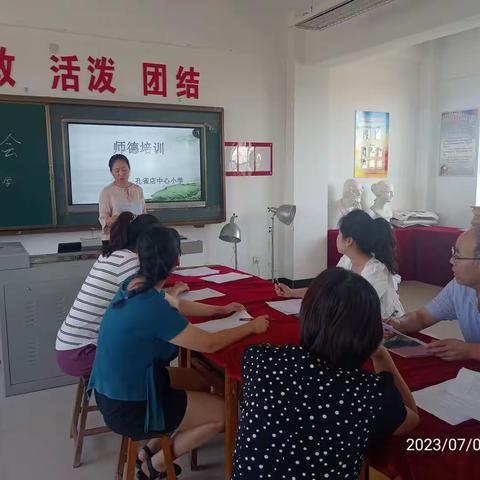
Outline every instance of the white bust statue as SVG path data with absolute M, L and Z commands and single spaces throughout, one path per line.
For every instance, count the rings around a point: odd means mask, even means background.
M 383 180 L 376 183 L 371 186 L 371 190 L 375 196 L 374 202 L 370 209 L 372 213 L 373 218 L 377 218 L 381 217 L 386 219 L 387 221 L 391 220 L 393 214 L 391 204 L 394 194 L 394 189 L 392 184 Z
M 357 209 L 362 209 L 361 199 L 363 190 L 363 188 L 356 179 L 349 179 L 344 182 L 343 189 L 342 198 L 336 202 L 337 211 L 341 217 L 345 215 L 351 211 Z

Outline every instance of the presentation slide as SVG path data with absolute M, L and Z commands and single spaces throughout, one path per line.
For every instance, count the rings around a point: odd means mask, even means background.
M 80 123 L 67 123 L 70 171 L 71 205 L 98 204 L 100 191 L 113 181 L 108 165 L 109 158 L 114 154 L 123 154 L 128 158 L 131 166 L 129 181 L 142 187 L 146 202 L 195 202 L 202 201 L 202 178 L 201 129 L 181 126 L 157 126 Z

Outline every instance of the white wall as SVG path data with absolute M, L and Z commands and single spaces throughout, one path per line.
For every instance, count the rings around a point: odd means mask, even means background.
M 328 124 L 329 150 L 329 227 L 333 229 L 338 219 L 335 213 L 335 201 L 341 196 L 343 181 L 353 175 L 354 110 L 390 111 L 390 150 L 388 178 L 396 188 L 393 204 L 394 209 L 430 209 L 440 214 L 440 225 L 464 228 L 469 226 L 472 216 L 470 206 L 475 204 L 477 183 L 477 177 L 442 177 L 438 175 L 441 112 L 473 108 L 480 108 L 480 29 L 474 29 L 405 49 L 397 49 L 387 53 L 329 68 L 329 120 Z M 374 199 L 369 186 L 377 180 L 359 179 L 365 187 L 364 207 L 369 207 Z
M 435 121 L 432 73 L 438 59 L 432 47 L 425 49 L 423 60 L 405 51 L 406 47 L 480 25 L 480 2 L 476 0 L 401 0 L 322 32 L 305 32 L 286 28 L 286 20 L 273 1 L 191 0 L 97 1 L 45 0 L 39 10 L 26 0 L 0 0 L 2 15 L 0 22 L 1 43 L 17 56 L 14 73 L 19 83 L 14 89 L 2 87 L 0 93 L 52 96 L 48 44 L 58 43 L 61 54 L 74 53 L 82 57 L 89 54 L 113 56 L 117 63 L 117 91 L 112 100 L 155 101 L 143 97 L 139 67 L 142 61 L 163 61 L 169 65 L 192 63 L 201 71 L 201 99 L 183 102 L 225 107 L 225 140 L 273 141 L 274 147 L 274 177 L 227 178 L 227 216 L 236 211 L 244 236 L 239 248 L 240 268 L 257 273 L 250 257 L 259 256 L 262 276 L 269 276 L 268 216 L 265 207 L 288 202 L 298 203 L 298 213 L 293 227 L 278 226 L 278 250 L 276 275 L 298 279 L 313 276 L 325 266 L 325 237 L 328 224 L 328 189 L 330 184 L 330 198 L 338 195 L 341 183 L 351 176 L 353 161 L 353 113 L 355 109 L 374 109 L 391 111 L 390 176 L 396 188 L 395 206 L 402 208 L 434 208 L 439 189 L 427 185 L 427 177 L 432 174 L 434 153 L 432 149 Z M 204 240 L 205 253 L 198 261 L 232 263 L 232 247 L 217 240 L 221 224 L 198 229 L 187 227 L 178 229 L 187 236 Z M 62 235 L 28 239 L 31 250 L 47 248 L 54 252 L 57 242 L 71 236 Z M 80 94 L 61 94 L 78 98 L 110 98 L 89 93 L 83 84 Z M 445 96 L 452 88 L 458 92 L 459 80 L 450 79 L 450 88 L 442 86 Z M 178 102 L 171 84 L 166 104 Z M 403 50 L 398 54 L 384 54 L 394 48 Z M 461 104 L 451 98 L 445 105 Z M 415 141 L 415 124 L 420 127 Z M 446 212 L 446 221 L 450 222 L 451 213 Z M 464 184 L 461 191 L 470 191 Z
M 297 233 L 300 223 L 314 226 L 308 231 L 310 247 L 316 241 L 320 247 L 326 244 L 326 227 L 336 224 L 321 202 L 327 199 L 331 205 L 341 192 L 343 181 L 353 175 L 354 110 L 358 109 L 391 111 L 389 178 L 395 186 L 396 192 L 393 207 L 398 208 L 435 208 L 432 199 L 432 137 L 437 121 L 434 111 L 434 81 L 436 58 L 433 47 L 411 47 L 430 40 L 460 32 L 480 25 L 480 3 L 476 0 L 403 0 L 394 2 L 329 29 L 290 35 L 290 50 L 295 52 L 293 68 L 289 63 L 288 72 L 295 71 L 296 77 L 290 73 L 288 96 L 293 106 L 287 106 L 287 140 L 289 124 L 293 125 L 293 154 L 285 160 L 292 164 L 294 181 L 294 199 L 297 204 L 307 198 L 300 188 L 312 184 L 312 175 L 316 175 L 317 184 L 308 199 L 310 209 L 298 212 L 293 243 L 294 279 L 304 278 L 325 266 L 324 250 L 316 257 L 309 246 L 306 258 L 302 238 L 306 231 Z M 313 75 L 313 80 L 304 81 L 300 72 L 306 72 L 305 65 L 311 66 L 309 75 Z M 367 204 L 371 203 L 372 198 L 368 188 L 372 181 L 361 180 L 367 187 Z M 305 107 L 306 103 L 303 99 L 309 99 L 316 111 Z M 306 129 L 310 135 L 301 136 L 302 129 Z M 324 75 L 311 72 L 328 71 Z M 312 161 L 312 149 L 317 161 Z
M 320 145 L 317 150 L 328 157 L 328 195 L 329 203 L 328 226 L 334 227 L 337 220 L 334 203 L 340 197 L 343 181 L 353 176 L 354 110 L 390 111 L 390 150 L 388 179 L 395 185 L 394 209 L 431 209 L 440 213 L 440 225 L 467 227 L 472 216 L 468 206 L 475 202 L 476 178 L 439 178 L 437 173 L 440 118 L 441 110 L 478 107 L 478 78 L 480 63 L 477 59 L 479 34 L 475 30 L 465 31 L 479 25 L 480 17 L 480 2 L 465 0 L 454 2 L 443 0 L 406 0 L 401 2 L 395 2 L 325 31 L 305 33 L 303 55 L 297 55 L 297 61 L 328 69 L 328 105 L 324 104 L 318 114 L 327 115 L 328 149 Z M 365 188 L 364 204 L 367 208 L 374 200 L 369 186 L 376 181 L 360 179 Z M 302 172 L 296 169 L 296 174 L 301 176 Z
M 413 46 L 434 39 L 480 26 L 480 1 L 472 0 L 396 0 L 388 4 L 372 10 L 366 14 L 360 15 L 334 27 L 321 31 L 309 31 L 306 37 L 305 62 L 310 63 L 337 64 L 341 62 L 355 60 L 362 56 L 376 54 L 389 50 Z
M 433 66 L 432 87 L 436 95 L 432 106 L 434 127 L 431 131 L 430 174 L 431 181 L 428 193 L 428 201 L 434 210 L 439 212 L 442 225 L 461 227 L 468 227 L 472 218 L 471 205 L 475 205 L 477 181 L 477 177 L 442 177 L 438 176 L 440 132 L 440 120 L 442 112 L 474 108 L 480 108 L 480 29 L 475 29 L 470 31 L 440 39 L 434 42 L 434 49 L 435 61 Z
M 329 143 L 328 154 L 329 220 L 329 228 L 335 228 L 338 220 L 334 203 L 342 196 L 342 188 L 345 180 L 353 177 L 354 163 L 354 146 L 355 110 L 390 112 L 389 156 L 388 179 L 395 187 L 395 195 L 392 205 L 396 209 L 414 209 L 416 205 L 416 188 L 415 181 L 417 160 L 416 156 L 417 138 L 419 73 L 422 58 L 416 48 L 409 48 L 329 69 L 329 87 L 328 94 L 329 102 L 327 127 Z M 364 203 L 366 208 L 372 205 L 374 197 L 369 187 L 380 179 L 358 179 L 364 187 Z
M 328 214 L 327 207 L 327 178 L 328 160 L 325 154 L 329 146 L 328 129 L 328 105 L 327 98 L 329 94 L 328 77 L 328 72 L 324 69 L 313 66 L 297 65 L 295 69 L 295 81 L 296 93 L 294 107 L 294 142 L 295 147 L 294 162 L 294 202 L 297 206 L 297 214 L 294 227 L 294 251 L 293 280 L 312 278 L 321 272 L 326 265 L 326 238 Z
M 178 103 L 174 86 L 176 65 L 194 65 L 200 72 L 200 100 L 182 100 L 182 102 L 200 105 L 221 106 L 225 108 L 225 141 L 268 141 L 274 144 L 274 177 L 231 177 L 226 179 L 227 205 L 227 221 L 232 212 L 238 213 L 243 236 L 239 249 L 240 268 L 257 273 L 257 268 L 252 265 L 252 255 L 260 258 L 261 275 L 268 276 L 269 264 L 267 206 L 282 203 L 283 190 L 281 186 L 284 160 L 285 98 L 284 19 L 278 15 L 266 14 L 251 15 L 251 11 L 237 2 L 183 0 L 175 2 L 146 0 L 142 2 L 116 1 L 111 0 L 78 2 L 59 0 L 45 0 L 40 8 L 32 8 L 32 2 L 23 0 L 12 2 L 0 0 L 0 32 L 1 41 L 16 58 L 14 74 L 17 81 L 15 88 L 1 87 L 0 93 L 132 101 Z M 59 44 L 59 54 L 77 54 L 82 61 L 81 92 L 59 93 L 51 88 L 49 49 L 51 43 Z M 110 56 L 116 61 L 116 94 L 91 94 L 87 89 L 86 59 L 87 55 Z M 197 258 L 200 263 L 221 263 L 233 265 L 231 245 L 217 240 L 221 225 L 210 225 L 202 229 L 178 228 L 187 237 L 204 240 L 204 256 Z M 141 61 L 165 62 L 169 71 L 168 99 L 143 97 Z M 57 242 L 78 239 L 79 233 L 24 237 L 30 253 L 48 253 L 56 251 Z M 11 238 L 0 237 L 1 242 Z

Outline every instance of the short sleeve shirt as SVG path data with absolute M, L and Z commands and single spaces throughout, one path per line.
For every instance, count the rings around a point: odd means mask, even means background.
M 466 342 L 471 343 L 480 343 L 480 315 L 476 290 L 470 287 L 460 284 L 454 279 L 449 282 L 431 302 L 426 306 L 427 311 L 438 320 L 452 320 L 457 319 Z
M 384 264 L 375 258 L 371 258 L 366 264 L 360 275 L 367 280 L 375 289 L 379 297 L 381 306 L 381 313 L 383 320 L 392 316 L 399 317 L 404 315 L 405 311 L 400 301 L 398 293 L 398 287 L 401 281 L 401 277 L 397 274 L 392 274 Z M 352 264 L 349 258 L 344 255 L 336 265 L 347 270 L 352 270 Z
M 169 342 L 186 328 L 188 321 L 168 303 L 163 292 L 153 288 L 126 300 L 121 306 L 115 306 L 116 301 L 125 297 L 127 280 L 114 298 L 106 312 L 102 321 L 99 334 L 95 359 L 89 386 L 110 399 L 129 401 L 147 401 L 147 416 L 145 425 L 146 431 L 163 431 L 163 417 L 155 418 L 154 412 L 159 406 L 156 397 L 154 368 L 157 363 L 167 365 L 178 353 L 178 348 Z
M 279 346 L 257 345 L 247 348 L 243 360 L 243 386 L 240 406 L 241 414 L 234 459 L 233 480 L 286 479 L 357 479 L 363 457 L 369 442 L 381 440 L 390 435 L 402 424 L 406 416 L 406 410 L 399 392 L 394 385 L 393 376 L 385 371 L 379 374 L 368 373 L 358 369 L 338 369 L 330 367 L 324 360 L 313 358 L 301 346 Z

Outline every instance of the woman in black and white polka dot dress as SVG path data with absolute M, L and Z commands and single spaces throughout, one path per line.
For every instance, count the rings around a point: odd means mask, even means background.
M 243 386 L 240 406 L 241 414 L 234 461 L 233 480 L 286 479 L 291 480 L 312 479 L 357 479 L 368 443 L 408 432 L 418 424 L 418 415 L 412 395 L 385 349 L 379 346 L 382 338 L 382 328 L 379 299 L 373 287 L 359 275 L 339 268 L 322 272 L 312 283 L 303 301 L 300 317 L 301 327 L 301 346 L 283 346 L 255 345 L 246 350 L 243 360 Z M 367 373 L 360 368 L 371 356 L 376 373 Z

